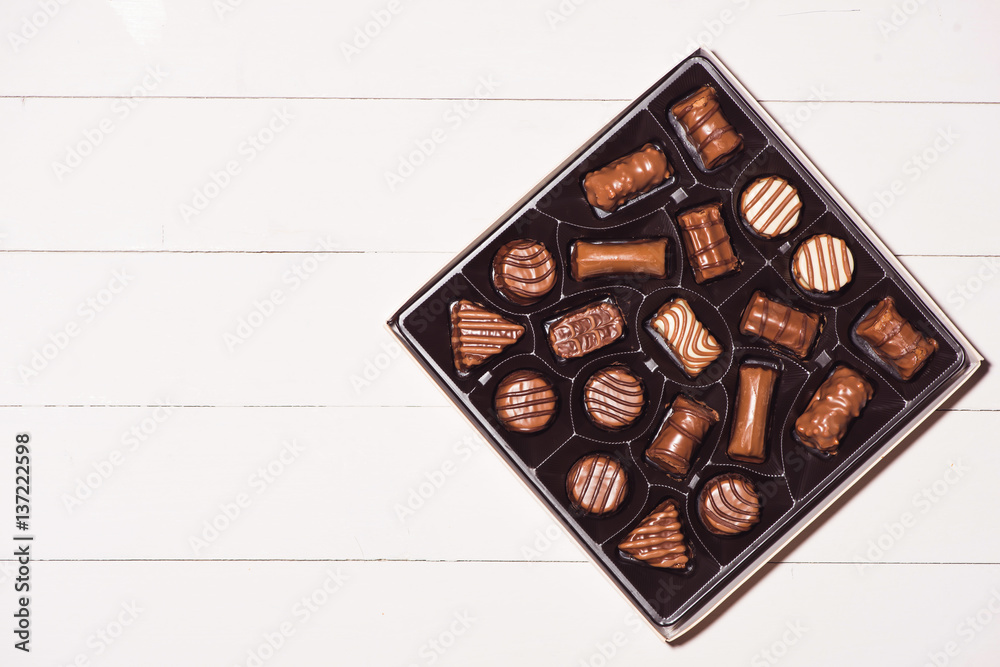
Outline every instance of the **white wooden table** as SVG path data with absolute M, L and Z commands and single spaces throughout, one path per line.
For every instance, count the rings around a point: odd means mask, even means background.
M 514 0 L 504 3 L 215 0 L 8 0 L 0 12 L 0 342 L 0 484 L 3 554 L 13 553 L 14 434 L 28 432 L 32 442 L 32 652 L 13 649 L 16 566 L 10 555 L 0 565 L 2 665 L 753 665 L 995 665 L 1000 654 L 1000 490 L 997 484 L 1000 378 L 985 372 L 770 566 L 702 630 L 671 647 L 638 623 L 630 609 L 384 331 L 383 321 L 406 297 L 607 120 L 701 42 L 715 50 L 864 216 L 988 358 L 999 356 L 1000 227 L 995 220 L 1000 112 L 1000 10 L 985 0 L 819 1 L 720 0 L 694 3 Z

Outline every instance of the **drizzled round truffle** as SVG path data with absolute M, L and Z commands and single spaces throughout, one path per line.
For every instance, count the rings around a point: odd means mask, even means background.
M 556 395 L 550 380 L 539 372 L 531 370 L 519 370 L 508 375 L 500 383 L 495 394 L 495 406 L 499 420 L 510 431 L 525 433 L 532 433 L 540 431 L 549 425 L 556 412 L 557 402 Z
M 791 268 L 794 279 L 801 288 L 808 291 L 826 293 L 835 292 L 843 288 L 852 281 L 854 269 L 854 258 L 849 248 L 843 239 L 826 234 L 820 234 L 809 238 L 801 244 L 794 254 Z
M 587 382 L 584 389 L 584 404 L 588 417 L 599 427 L 606 430 L 618 430 L 630 426 L 640 417 L 645 403 L 644 390 L 641 380 L 633 374 L 624 365 L 616 364 L 601 369 L 594 373 Z
M 502 295 L 514 303 L 521 305 L 529 305 L 541 300 L 556 284 L 556 264 L 551 254 L 542 243 L 528 239 L 519 239 L 507 243 L 500 248 L 493 260 L 493 281 L 496 288 Z
M 699 515 L 706 528 L 716 535 L 735 535 L 746 532 L 759 522 L 762 504 L 755 486 L 748 478 L 736 473 L 718 475 L 707 482 L 699 497 Z
M 566 484 L 567 492 L 573 508 L 592 515 L 600 515 L 609 514 L 617 510 L 625 500 L 628 488 L 628 477 L 620 462 L 607 454 L 590 454 L 578 460 L 569 471 Z

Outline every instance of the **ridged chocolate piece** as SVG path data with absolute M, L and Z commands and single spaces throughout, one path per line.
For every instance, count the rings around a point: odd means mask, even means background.
M 722 348 L 717 341 L 697 318 L 687 301 L 678 297 L 662 305 L 651 323 L 653 327 L 666 341 L 687 375 L 696 377 L 722 354 Z
M 858 324 L 855 331 L 858 336 L 869 344 L 874 352 L 895 370 L 904 381 L 910 380 L 926 363 L 938 348 L 937 341 L 920 333 L 897 311 L 893 297 L 886 297 L 875 306 Z
M 672 569 L 685 569 L 691 559 L 691 551 L 685 540 L 676 501 L 668 499 L 657 506 L 618 546 L 621 552 L 652 567 Z
M 645 452 L 646 458 L 655 465 L 671 475 L 684 476 L 689 472 L 691 462 L 709 429 L 719 420 L 718 412 L 703 403 L 679 393 L 674 399 L 670 407 L 671 411 L 665 420 L 659 432 Z
M 510 301 L 520 305 L 530 305 L 542 299 L 556 284 L 556 264 L 551 254 L 542 243 L 528 239 L 519 239 L 507 243 L 500 248 L 493 260 L 493 282 L 497 290 Z
M 567 492 L 573 508 L 594 515 L 610 514 L 619 508 L 627 495 L 628 485 L 628 476 L 619 461 L 605 454 L 592 454 L 582 458 L 573 465 L 567 476 Z
M 584 307 L 568 313 L 552 324 L 549 330 L 548 339 L 554 354 L 565 359 L 581 357 L 605 346 L 620 338 L 624 331 L 624 321 L 620 310 L 613 303 L 602 301 Z
M 760 521 L 762 503 L 754 484 L 747 478 L 737 473 L 726 473 L 713 478 L 707 482 L 699 498 L 699 512 L 701 520 L 709 531 L 718 535 L 737 535 L 749 530 Z
M 532 433 L 540 431 L 549 425 L 556 412 L 557 398 L 550 380 L 540 373 L 532 370 L 520 370 L 507 375 L 498 386 L 495 397 L 495 407 L 499 420 L 510 431 L 525 433 Z
M 624 365 L 616 364 L 601 369 L 594 373 L 587 382 L 584 389 L 584 404 L 588 417 L 599 427 L 606 430 L 618 430 L 630 426 L 641 416 L 645 402 L 644 389 L 641 380 Z
M 872 397 L 874 392 L 872 385 L 861 374 L 847 366 L 838 365 L 819 387 L 805 410 L 795 422 L 795 434 L 803 444 L 828 454 L 835 454 L 850 425 Z
M 672 113 L 684 129 L 688 139 L 697 151 L 706 170 L 712 169 L 725 163 L 737 154 L 743 147 L 742 137 L 723 116 L 715 90 L 710 86 L 704 86 L 673 106 Z
M 471 301 L 463 299 L 454 303 L 451 308 L 451 342 L 456 369 L 463 372 L 482 363 L 514 343 L 523 335 L 525 328 Z
M 771 239 L 788 233 L 798 225 L 802 204 L 796 189 L 784 179 L 777 176 L 765 176 L 754 181 L 742 193 L 740 207 L 743 218 L 753 231 L 764 238 Z
M 819 234 L 808 239 L 799 246 L 794 255 L 791 266 L 792 274 L 797 284 L 804 290 L 823 293 L 836 292 L 848 285 L 853 278 L 854 266 L 853 255 L 844 240 L 827 234 Z
M 801 359 L 807 358 L 822 328 L 822 317 L 818 314 L 801 311 L 785 304 L 771 300 L 761 290 L 754 292 L 742 314 L 740 330 L 744 335 L 758 337 L 786 349 Z
M 776 369 L 756 364 L 744 363 L 739 368 L 739 385 L 736 399 L 732 429 L 727 452 L 729 457 L 734 460 L 749 463 L 763 463 L 766 458 L 766 442 L 767 426 L 774 389 L 779 373 Z
M 623 241 L 599 241 L 595 242 L 575 241 L 571 246 L 571 255 L 570 266 L 573 279 L 579 281 L 597 277 L 613 275 L 645 275 L 660 279 L 667 277 L 667 262 L 666 257 L 669 239 L 665 238 Z
M 721 212 L 721 203 L 709 203 L 678 214 L 677 219 L 689 264 L 692 269 L 695 281 L 700 284 L 739 271 L 740 263 L 734 252 Z
M 672 176 L 671 166 L 662 151 L 650 142 L 637 151 L 617 159 L 602 168 L 589 173 L 584 177 L 583 186 L 589 204 L 606 212 L 611 212 L 627 201 L 656 187 Z

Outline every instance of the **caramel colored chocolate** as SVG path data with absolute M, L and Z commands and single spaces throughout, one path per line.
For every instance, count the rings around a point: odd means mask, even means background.
M 707 482 L 699 497 L 699 511 L 700 517 L 706 528 L 714 534 L 726 536 L 741 534 L 749 530 L 760 521 L 762 502 L 754 485 L 748 478 L 736 473 L 726 473 L 713 478 Z
M 825 453 L 835 454 L 850 425 L 873 396 L 873 387 L 860 373 L 844 365 L 838 365 L 817 390 L 804 412 L 796 420 L 794 429 L 799 440 L 804 444 Z
M 493 259 L 493 281 L 496 288 L 501 294 L 516 304 L 529 305 L 541 300 L 556 284 L 556 264 L 551 254 L 542 243 L 528 239 L 518 239 L 503 245 Z
M 645 452 L 647 459 L 669 474 L 683 476 L 687 474 L 692 460 L 708 431 L 719 419 L 718 413 L 704 403 L 680 394 L 674 398 L 670 412 L 659 432 Z
M 593 206 L 607 212 L 611 212 L 625 202 L 658 186 L 672 176 L 671 166 L 663 152 L 653 144 L 648 143 L 638 150 L 614 161 L 602 168 L 587 174 L 584 179 L 583 186 L 588 202 Z
M 620 338 L 624 331 L 624 322 L 621 312 L 614 304 L 602 301 L 584 307 L 566 314 L 551 326 L 548 333 L 549 344 L 555 355 L 565 359 L 581 357 L 605 346 Z
M 451 308 L 451 341 L 455 368 L 460 371 L 465 371 L 482 363 L 514 343 L 522 336 L 525 330 L 523 326 L 515 323 L 471 301 L 463 299 L 454 303 Z
M 619 508 L 627 495 L 628 485 L 628 476 L 619 461 L 605 454 L 593 454 L 584 457 L 576 462 L 570 470 L 567 477 L 566 490 L 573 508 L 594 515 L 610 514 Z
M 691 377 L 696 377 L 722 354 L 722 347 L 697 318 L 687 301 L 679 296 L 661 306 L 650 324 L 662 336 L 687 375 Z
M 626 241 L 608 241 L 598 242 L 576 241 L 571 245 L 571 257 L 570 266 L 573 279 L 579 281 L 602 276 L 615 275 L 645 275 L 661 279 L 667 277 L 667 262 L 666 257 L 669 239 L 664 238 Z
M 721 213 L 721 204 L 711 203 L 678 214 L 677 219 L 688 260 L 691 266 L 695 280 L 698 284 L 738 271 L 741 263 L 734 253 Z
M 685 569 L 691 559 L 692 554 L 683 534 L 677 501 L 669 499 L 660 504 L 634 528 L 618 546 L 621 552 L 652 567 L 672 569 Z
M 759 290 L 754 292 L 742 314 L 740 330 L 744 335 L 758 337 L 786 349 L 801 359 L 807 358 L 822 328 L 822 317 L 818 314 L 801 311 L 790 306 L 772 300 Z
M 508 375 L 500 383 L 496 391 L 495 406 L 499 420 L 510 431 L 525 433 L 532 433 L 540 431 L 550 424 L 556 412 L 557 402 L 556 395 L 550 380 L 540 373 L 532 370 L 519 370 Z
M 910 380 L 925 364 L 938 348 L 937 341 L 920 333 L 897 311 L 893 297 L 886 297 L 875 306 L 858 324 L 855 331 L 860 338 L 868 343 L 876 354 L 894 369 L 904 381 Z
M 614 364 L 599 370 L 588 379 L 584 389 L 584 404 L 588 417 L 599 427 L 606 430 L 618 430 L 630 426 L 641 416 L 645 401 L 643 383 L 625 365 Z
M 733 128 L 722 114 L 716 91 L 710 86 L 704 86 L 673 106 L 672 113 L 684 129 L 688 139 L 697 151 L 703 164 L 704 169 L 709 170 L 724 163 L 736 155 L 743 147 L 742 136 Z
M 727 452 L 729 457 L 734 460 L 749 463 L 763 463 L 766 458 L 766 440 L 767 426 L 774 389 L 779 373 L 775 368 L 745 362 L 739 368 L 739 385 L 736 399 L 732 429 Z

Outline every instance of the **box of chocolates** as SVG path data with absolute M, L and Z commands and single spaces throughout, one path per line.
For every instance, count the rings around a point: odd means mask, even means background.
M 401 342 L 656 630 L 669 641 L 694 626 L 812 521 L 975 372 L 982 360 L 976 351 L 853 210 L 712 53 L 702 50 L 688 57 L 576 152 L 410 299 L 388 323 Z

